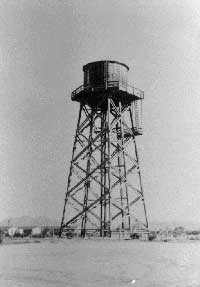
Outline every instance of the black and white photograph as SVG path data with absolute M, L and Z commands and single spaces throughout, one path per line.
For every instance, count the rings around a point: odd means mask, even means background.
M 196 287 L 200 287 L 200 2 L 195 0 L 5 0 L 0 0 L 0 287 Z

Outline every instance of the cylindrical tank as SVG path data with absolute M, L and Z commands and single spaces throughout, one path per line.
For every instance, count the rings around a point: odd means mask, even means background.
M 84 78 L 84 87 L 87 88 L 98 88 L 96 89 L 102 88 L 104 89 L 114 87 L 118 85 L 119 85 L 124 89 L 126 90 L 127 86 L 127 75 L 129 68 L 129 67 L 122 63 L 115 61 L 96 61 L 98 62 L 93 62 L 86 64 L 88 65 L 83 66 Z

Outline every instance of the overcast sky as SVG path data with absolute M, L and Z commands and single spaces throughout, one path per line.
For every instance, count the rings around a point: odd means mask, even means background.
M 109 59 L 123 62 L 130 67 L 129 83 L 145 91 L 143 115 L 144 135 L 138 138 L 138 144 L 148 216 L 150 221 L 186 220 L 200 222 L 200 14 L 200 2 L 189 0 L 153 0 L 149 1 L 137 0 L 75 0 L 8 1 L 0 0 L 0 182 L 0 221 L 8 217 L 27 215 L 34 216 L 43 215 L 60 220 L 63 207 L 75 128 L 79 106 L 70 99 L 71 91 L 83 83 L 82 66 L 91 61 Z

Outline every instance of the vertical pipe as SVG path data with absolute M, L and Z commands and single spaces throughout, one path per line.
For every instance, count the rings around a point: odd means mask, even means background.
M 109 219 L 108 223 L 109 237 L 111 237 L 112 223 L 111 206 L 111 145 L 110 141 L 111 125 L 111 118 L 110 120 L 111 112 L 111 102 L 109 97 L 108 100 L 108 108 L 107 112 L 108 116 L 108 128 L 107 132 L 108 136 L 108 192 L 109 190 L 108 199 L 108 215 Z
M 118 142 L 117 142 L 118 158 L 118 164 L 119 178 L 120 190 L 121 206 L 122 223 L 120 229 L 124 230 L 124 214 L 123 197 L 123 193 L 122 182 L 121 177 L 122 179 L 122 175 L 121 164 L 122 166 L 121 159 L 121 148 Z M 118 125 L 118 122 L 116 125 L 117 141 L 119 141 L 120 137 L 122 140 L 121 129 Z
M 104 194 L 103 198 L 104 202 L 103 210 L 104 222 L 103 226 L 104 232 L 104 237 L 106 237 L 106 231 L 107 225 L 106 227 L 107 211 L 106 213 L 107 207 L 107 161 L 105 160 L 107 155 L 106 156 L 107 148 L 107 122 L 106 124 L 107 116 L 107 111 L 104 116 L 104 127 L 105 131 L 104 138 L 105 139 L 103 148 L 104 154 L 104 167 L 103 165 L 104 171 Z
M 88 176 L 90 172 L 91 161 L 92 149 L 92 142 L 93 130 L 94 122 L 93 124 L 94 114 L 94 110 L 92 109 L 90 116 L 90 128 L 88 140 L 88 148 L 87 165 L 87 172 L 86 177 L 87 175 L 87 180 L 85 184 L 85 192 L 83 210 L 84 208 L 84 214 L 82 220 L 81 234 L 84 238 L 86 234 L 87 216 L 88 197 L 90 186 L 90 179 Z
M 102 205 L 103 211 L 103 228 L 104 232 L 103 233 L 105 238 L 106 234 L 106 220 L 107 212 L 106 214 L 107 202 L 107 169 L 106 165 L 107 163 L 105 159 L 106 159 L 106 155 L 107 135 L 107 125 L 106 121 L 107 117 L 107 112 L 104 111 L 103 120 L 103 127 L 104 131 L 103 138 L 103 186 L 104 184 L 103 191 L 103 207 Z
M 124 150 L 124 133 L 122 117 L 122 105 L 120 100 L 119 104 L 120 120 L 121 135 L 122 139 L 121 138 L 122 148 L 122 153 L 124 165 L 124 169 L 125 185 L 126 199 L 127 203 L 128 215 L 128 222 L 129 232 L 131 229 L 131 225 L 130 210 L 129 197 L 128 192 L 127 177 L 127 173 L 126 162 Z
M 104 236 L 103 235 L 103 206 L 104 186 L 104 171 L 105 167 L 103 163 L 104 163 L 104 133 L 101 137 L 101 192 L 100 209 L 100 237 Z M 102 110 L 101 112 L 101 131 L 104 130 L 104 123 L 105 119 L 104 118 L 104 114 Z

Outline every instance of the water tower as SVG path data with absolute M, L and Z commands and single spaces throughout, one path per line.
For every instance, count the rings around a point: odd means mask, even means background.
M 135 87 L 128 85 L 127 78 L 129 69 L 127 65 L 116 61 L 99 61 L 86 64 L 83 68 L 84 76 L 84 84 L 73 91 L 71 96 L 72 100 L 78 102 L 80 106 L 72 153 L 72 158 L 69 173 L 60 230 L 60 235 L 68 228 L 75 226 L 84 238 L 89 233 L 93 232 L 102 237 L 110 237 L 115 231 L 130 232 L 138 225 L 144 230 L 148 231 L 148 224 L 143 191 L 139 160 L 136 142 L 136 137 L 142 134 L 142 101 L 144 98 L 144 93 Z

